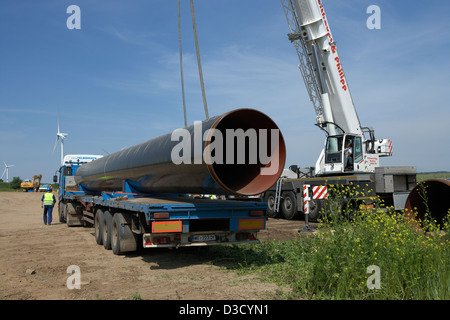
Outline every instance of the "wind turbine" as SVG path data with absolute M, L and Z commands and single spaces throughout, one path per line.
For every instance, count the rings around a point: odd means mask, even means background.
M 63 152 L 64 144 L 64 140 L 68 135 L 69 134 L 60 132 L 60 127 L 59 114 L 58 116 L 58 130 L 56 136 L 56 140 L 54 145 L 53 152 L 53 154 L 55 150 L 59 139 L 61 140 L 61 165 L 63 165 L 64 151 Z
M 1 178 L 3 178 L 3 177 L 6 171 L 6 182 L 9 182 L 9 168 L 15 166 L 13 165 L 7 165 L 4 161 L 5 168 L 2 174 Z

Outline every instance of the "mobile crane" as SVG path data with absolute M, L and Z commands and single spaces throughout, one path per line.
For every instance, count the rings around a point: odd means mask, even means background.
M 363 202 L 378 195 L 389 205 L 394 205 L 396 209 L 403 209 L 409 193 L 416 185 L 416 168 L 411 166 L 391 167 L 380 167 L 379 157 L 392 156 L 392 141 L 388 139 L 376 139 L 373 128 L 361 126 L 337 49 L 321 0 L 280 0 L 290 29 L 288 37 L 295 47 L 300 61 L 299 67 L 309 95 L 315 109 L 317 126 L 326 133 L 327 139 L 314 168 L 308 170 L 300 169 L 295 165 L 290 167 L 297 177 L 282 176 L 272 188 L 263 195 L 268 204 L 268 217 L 277 217 L 281 212 L 286 219 L 293 219 L 301 212 L 308 213 L 311 221 L 318 220 L 330 185 L 355 185 L 361 196 L 343 201 L 342 206 L 358 206 Z M 304 210 L 309 207 L 309 213 Z

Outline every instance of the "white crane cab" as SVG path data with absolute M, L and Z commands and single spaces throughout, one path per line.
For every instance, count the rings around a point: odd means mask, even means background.
M 320 155 L 316 163 L 316 170 L 315 174 L 319 176 L 334 174 L 351 173 L 363 172 L 367 173 L 371 173 L 375 172 L 375 168 L 379 166 L 379 157 L 388 156 L 392 156 L 392 141 L 389 139 L 384 139 L 376 140 L 374 136 L 374 132 L 372 128 L 362 128 L 363 132 L 369 136 L 349 133 L 345 133 L 337 124 L 328 123 L 324 126 L 320 126 L 327 134 L 327 138 L 325 142 L 325 146 Z

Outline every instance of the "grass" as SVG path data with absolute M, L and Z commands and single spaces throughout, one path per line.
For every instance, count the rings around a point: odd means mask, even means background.
M 0 182 L 0 192 L 4 192 L 15 191 L 10 185 L 9 183 L 4 182 Z
M 246 273 L 257 273 L 264 279 L 290 288 L 289 292 L 280 295 L 280 299 L 349 299 L 356 300 L 365 299 L 446 300 L 450 299 L 450 259 L 449 214 L 446 218 L 444 225 L 440 229 L 432 219 L 425 218 L 421 227 L 407 219 L 402 212 L 397 212 L 391 208 L 385 208 L 378 201 L 375 209 L 352 211 L 352 219 L 344 218 L 345 212 L 332 212 L 320 224 L 316 236 L 299 235 L 296 239 L 284 242 L 278 241 L 266 241 L 249 246 L 220 247 L 215 249 L 213 258 L 216 263 L 221 263 L 227 268 Z
M 17 190 L 12 187 L 11 183 L 1 182 L 0 183 L 0 192 L 14 192 L 19 191 L 17 192 L 22 192 L 22 190 L 21 188 L 17 189 Z M 56 184 L 51 184 L 54 192 L 56 192 L 58 189 L 58 185 Z M 45 183 L 41 183 L 41 185 L 43 184 L 47 184 Z
M 430 179 L 450 179 L 450 172 L 432 172 L 428 173 L 418 173 L 417 176 L 417 181 L 420 181 Z

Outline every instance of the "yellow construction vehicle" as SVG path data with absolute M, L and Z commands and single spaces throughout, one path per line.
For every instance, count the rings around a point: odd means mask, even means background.
M 42 177 L 42 175 L 41 174 L 33 176 L 32 180 L 26 179 L 25 181 L 21 183 L 21 187 L 24 193 L 25 192 L 31 191 L 38 192 L 40 186 L 40 182 Z

